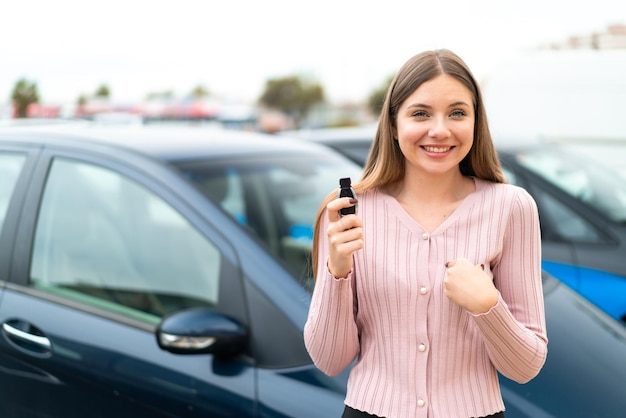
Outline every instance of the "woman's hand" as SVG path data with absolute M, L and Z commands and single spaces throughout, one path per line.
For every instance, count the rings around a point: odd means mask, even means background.
M 339 278 L 346 277 L 353 267 L 353 253 L 363 247 L 363 236 L 362 221 L 357 215 L 351 214 L 340 217 L 339 210 L 345 208 L 355 205 L 357 199 L 349 198 L 337 198 L 327 204 L 328 223 L 327 235 L 329 239 L 329 255 L 328 266 L 329 270 L 333 276 Z
M 499 293 L 490 276 L 484 272 L 484 265 L 473 265 L 468 259 L 460 258 L 456 260 L 450 261 L 446 264 L 447 272 L 444 282 L 444 294 L 454 303 L 474 314 L 479 314 L 487 312 L 498 303 Z

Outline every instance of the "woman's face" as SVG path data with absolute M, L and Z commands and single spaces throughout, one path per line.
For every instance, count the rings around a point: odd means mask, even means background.
M 475 120 L 473 95 L 463 84 L 447 74 L 443 74 L 420 85 L 401 105 L 398 112 L 394 133 L 406 161 L 407 170 L 429 175 L 449 173 L 452 169 L 458 171 L 458 165 L 469 152 L 472 146 Z

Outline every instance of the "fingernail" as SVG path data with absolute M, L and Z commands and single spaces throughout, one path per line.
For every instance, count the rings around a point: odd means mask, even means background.
M 354 198 L 350 198 L 349 201 L 349 203 L 354 204 L 358 202 L 358 200 Z

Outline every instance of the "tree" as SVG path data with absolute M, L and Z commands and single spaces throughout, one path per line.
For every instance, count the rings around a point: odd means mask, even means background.
M 208 90 L 202 85 L 197 85 L 191 92 L 191 97 L 198 99 L 201 99 L 206 97 L 210 94 Z
M 28 117 L 27 112 L 29 105 L 40 102 L 38 90 L 36 83 L 27 80 L 23 78 L 16 82 L 12 92 L 11 97 L 15 110 L 16 116 L 19 118 L 24 118 Z
M 258 101 L 262 105 L 270 109 L 281 111 L 291 117 L 296 127 L 299 127 L 302 119 L 306 117 L 315 105 L 325 102 L 325 96 L 323 88 L 319 83 L 312 82 L 308 82 L 296 76 L 286 76 L 288 77 L 267 80 L 265 89 Z
M 110 98 L 111 93 L 109 87 L 105 84 L 101 84 L 96 90 L 94 96 L 98 98 L 102 98 L 106 99 Z
M 88 98 L 83 94 L 82 94 L 77 98 L 77 102 L 76 102 L 78 106 L 84 106 L 87 104 L 88 100 Z
M 369 94 L 367 102 L 370 110 L 375 116 L 379 116 L 383 106 L 387 91 L 393 79 L 393 76 L 391 76 L 386 79 L 386 81 L 373 91 Z

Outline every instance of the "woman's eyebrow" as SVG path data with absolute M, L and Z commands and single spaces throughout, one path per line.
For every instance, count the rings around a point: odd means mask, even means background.
M 408 106 L 410 108 L 417 107 L 421 108 L 432 109 L 432 106 L 426 105 L 428 104 L 418 103 L 414 103 Z
M 421 108 L 432 109 L 432 106 L 422 103 L 414 103 L 410 105 L 407 107 L 412 108 L 417 107 Z M 463 106 L 472 107 L 471 105 L 466 102 L 462 101 L 458 101 L 451 104 L 447 106 L 450 107 Z
M 458 101 L 449 105 L 449 107 L 462 106 L 466 106 L 471 107 L 471 105 L 466 102 L 462 101 Z

